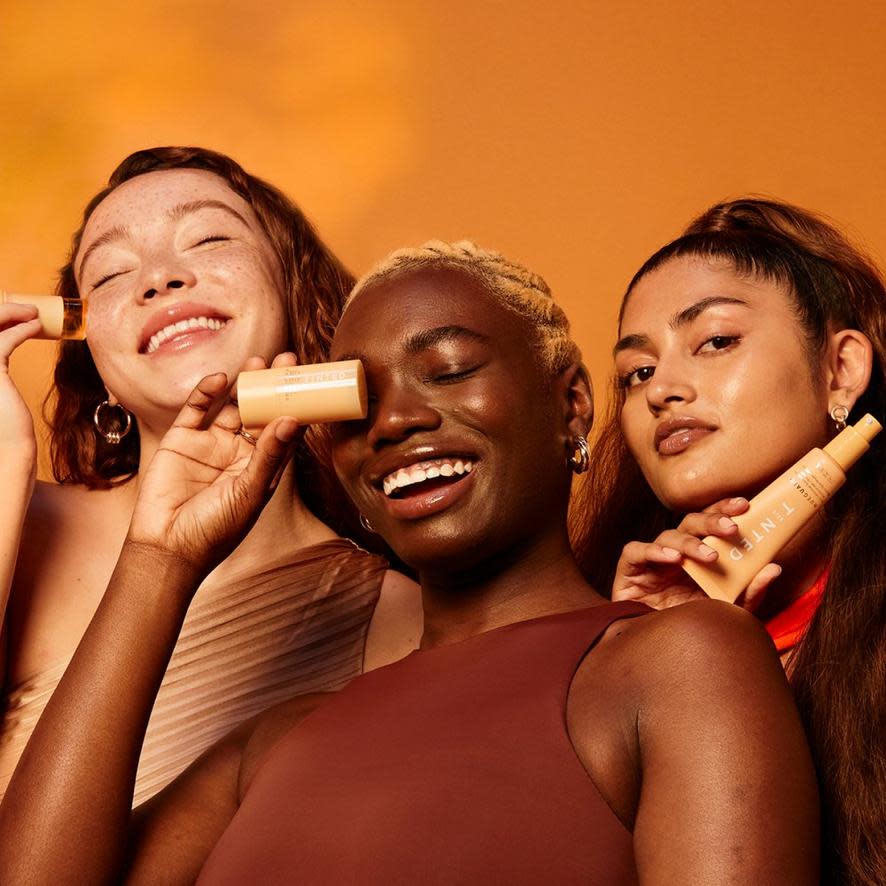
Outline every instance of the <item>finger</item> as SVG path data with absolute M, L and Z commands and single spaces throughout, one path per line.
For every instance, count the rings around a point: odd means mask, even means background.
M 292 352 L 284 352 L 275 356 L 271 364 L 272 368 L 276 368 L 290 366 L 294 366 L 298 363 L 296 355 Z
M 285 417 L 274 420 L 261 432 L 250 459 L 240 479 L 246 493 L 255 504 L 262 499 L 281 473 L 293 450 L 293 444 L 299 425 L 294 419 Z
M 678 528 L 664 531 L 657 537 L 656 541 L 659 545 L 679 551 L 682 556 L 701 562 L 709 563 L 716 560 L 718 556 L 717 552 L 695 535 L 685 532 Z
M 43 328 L 39 319 L 33 319 L 25 318 L 0 331 L 0 359 L 7 360 L 11 355 L 23 342 L 33 338 L 40 334 Z
M 754 577 L 743 594 L 735 602 L 750 612 L 754 612 L 762 603 L 770 586 L 782 574 L 782 567 L 775 563 L 771 563 L 762 568 Z
M 241 372 L 262 370 L 267 368 L 267 362 L 260 356 L 251 356 L 245 361 L 240 371 Z M 230 396 L 232 403 L 238 403 L 237 394 L 239 376 L 238 372 L 238 378 L 231 387 Z
M 200 380 L 193 390 L 173 423 L 173 427 L 195 429 L 203 427 L 210 419 L 210 415 L 214 407 L 218 407 L 219 403 L 226 393 L 227 385 L 227 376 L 222 372 L 209 375 Z
M 679 531 L 701 538 L 708 536 L 727 538 L 735 536 L 738 532 L 737 524 L 730 517 L 718 512 L 688 513 L 677 527 Z
M 717 512 L 731 516 L 735 516 L 745 512 L 749 506 L 749 501 L 744 497 L 738 496 L 720 500 L 704 509 L 703 513 L 713 513 Z

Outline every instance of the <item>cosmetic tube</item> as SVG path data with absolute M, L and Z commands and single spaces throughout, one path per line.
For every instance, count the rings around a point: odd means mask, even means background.
M 683 568 L 709 597 L 734 602 L 761 568 L 773 561 L 784 546 L 831 497 L 845 483 L 845 473 L 869 447 L 869 443 L 883 428 L 869 413 L 858 422 L 844 429 L 822 449 L 814 448 L 752 499 L 748 511 L 734 518 L 740 533 L 738 541 L 709 536 L 703 542 L 718 552 L 718 559 L 714 563 L 685 562 Z
M 65 298 L 57 296 L 8 293 L 0 291 L 0 304 L 9 303 L 32 305 L 38 309 L 38 317 L 44 329 L 36 338 L 45 339 L 63 339 L 82 340 L 86 338 L 86 322 L 87 304 L 79 298 Z
M 282 367 L 241 372 L 237 381 L 237 400 L 242 424 L 248 428 L 261 428 L 280 416 L 291 416 L 301 424 L 359 419 L 367 415 L 367 399 L 365 378 L 362 364 L 358 359 L 339 362 Z

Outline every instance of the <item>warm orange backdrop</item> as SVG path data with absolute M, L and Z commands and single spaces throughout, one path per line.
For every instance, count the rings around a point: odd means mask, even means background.
M 0 288 L 35 292 L 50 288 L 83 205 L 125 153 L 154 144 L 197 143 L 225 151 L 299 200 L 340 255 L 358 272 L 391 248 L 433 237 L 471 237 L 525 262 L 548 279 L 571 316 L 590 368 L 602 389 L 620 292 L 636 265 L 698 211 L 715 200 L 751 191 L 779 196 L 824 211 L 843 223 L 882 261 L 886 252 L 886 5 L 876 2 L 754 0 L 654 3 L 515 0 L 377 0 L 362 4 L 342 0 L 235 2 L 231 0 L 28 3 L 0 0 Z M 36 407 L 52 361 L 52 345 L 29 342 L 14 358 L 14 375 Z

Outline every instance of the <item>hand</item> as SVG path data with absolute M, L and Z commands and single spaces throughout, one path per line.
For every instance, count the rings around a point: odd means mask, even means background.
M 237 433 L 241 425 L 237 408 L 227 397 L 227 377 L 222 373 L 205 377 L 194 389 L 143 475 L 127 540 L 144 544 L 183 559 L 207 572 L 227 556 L 251 528 L 289 455 L 298 426 L 294 419 L 280 418 L 266 426 L 254 445 Z
M 0 448 L 17 451 L 34 473 L 36 469 L 36 439 L 32 417 L 26 403 L 10 377 L 9 364 L 12 353 L 26 340 L 33 338 L 41 332 L 42 326 L 37 316 L 37 310 L 33 305 L 0 304 Z
M 626 545 L 617 565 L 612 590 L 612 601 L 637 600 L 657 609 L 663 609 L 697 599 L 707 599 L 707 595 L 681 567 L 686 558 L 702 563 L 711 563 L 717 560 L 719 554 L 700 540 L 707 536 L 729 539 L 738 535 L 738 527 L 731 518 L 745 512 L 750 506 L 745 498 L 732 498 L 719 501 L 702 512 L 687 515 L 675 529 L 663 531 L 652 543 L 632 542 Z M 764 592 L 782 571 L 780 566 L 771 562 L 757 573 L 736 603 L 749 611 L 756 609 L 764 597 Z

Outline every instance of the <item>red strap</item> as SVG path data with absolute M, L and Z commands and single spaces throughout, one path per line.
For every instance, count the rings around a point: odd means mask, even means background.
M 777 650 L 781 653 L 789 650 L 798 644 L 816 611 L 820 602 L 827 582 L 829 570 L 825 568 L 813 585 L 784 609 L 763 624 L 775 643 Z

